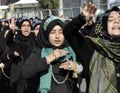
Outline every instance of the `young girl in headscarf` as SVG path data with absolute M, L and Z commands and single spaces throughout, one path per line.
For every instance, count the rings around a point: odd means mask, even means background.
M 79 93 L 79 89 L 77 88 L 76 79 L 72 77 L 73 75 L 78 74 L 74 72 L 78 70 L 77 68 L 78 64 L 76 62 L 76 56 L 71 48 L 65 39 L 63 33 L 63 29 L 65 25 L 63 21 L 58 17 L 54 16 L 48 16 L 50 17 L 46 18 L 41 26 L 39 33 L 38 32 L 36 47 L 32 52 L 30 56 L 24 65 L 24 66 L 22 69 L 24 78 L 29 78 L 35 75 L 40 74 L 40 79 L 39 88 L 40 93 Z M 79 72 L 83 71 L 82 70 L 82 66 L 80 65 L 78 66 L 80 67 Z M 68 62 L 69 64 L 70 65 L 63 64 L 65 65 L 60 65 L 65 62 Z

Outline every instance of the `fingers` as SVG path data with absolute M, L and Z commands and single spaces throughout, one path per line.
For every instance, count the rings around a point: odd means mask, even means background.
M 4 68 L 4 64 L 2 63 L 0 63 L 0 67 L 1 69 Z
M 92 3 L 90 1 L 88 4 L 88 11 L 91 11 Z
M 83 8 L 83 9 L 90 13 L 94 13 L 95 12 L 97 8 L 95 4 L 91 2 L 88 3 L 88 4 L 85 2 L 84 1 Z
M 15 56 L 19 56 L 19 53 L 16 51 L 14 51 L 14 54 Z
M 86 18 L 87 23 L 88 22 L 92 20 L 93 20 L 94 15 L 97 9 L 96 5 L 94 3 L 90 2 L 87 4 L 85 0 L 84 2 L 82 12 L 82 13 Z
M 68 67 L 68 62 L 65 62 L 61 64 L 60 67 L 61 68 L 66 69 L 67 71 Z
M 96 10 L 97 10 L 97 6 L 94 4 L 92 4 L 91 7 L 91 13 L 94 14 L 95 14 Z
M 87 2 L 84 0 L 83 4 L 83 8 L 87 9 Z
M 93 3 L 89 2 L 88 6 L 88 10 L 90 14 L 93 14 L 94 13 L 96 9 L 96 5 Z
M 56 49 L 54 50 L 47 56 L 47 60 L 49 60 L 49 63 L 54 62 L 52 61 L 57 60 L 61 57 L 65 56 L 68 52 L 66 50 L 60 49 Z
M 61 57 L 66 55 L 67 53 L 68 52 L 62 49 L 55 49 L 53 52 L 53 54 L 56 58 L 57 59 Z
M 67 61 L 61 64 L 60 67 L 61 68 L 68 70 L 75 70 L 77 66 L 77 63 L 72 61 L 73 60 L 67 60 Z

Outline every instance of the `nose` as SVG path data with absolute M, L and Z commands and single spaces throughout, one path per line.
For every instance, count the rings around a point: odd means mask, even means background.
M 59 33 L 56 33 L 55 36 L 57 38 L 59 38 Z
M 119 21 L 118 17 L 117 19 L 116 17 L 114 20 L 115 23 L 118 23 Z

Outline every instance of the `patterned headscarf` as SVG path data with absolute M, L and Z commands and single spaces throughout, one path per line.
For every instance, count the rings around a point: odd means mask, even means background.
M 113 8 L 108 10 L 104 13 L 102 13 L 102 14 L 98 16 L 95 28 L 95 34 L 98 38 L 99 37 L 103 39 L 107 39 L 113 42 L 120 42 L 120 38 L 113 37 L 109 35 L 108 31 L 108 27 L 107 24 L 108 18 L 110 14 L 112 11 L 116 11 L 120 13 L 120 9 L 117 7 L 113 7 Z
M 96 23 L 95 32 L 97 38 L 91 38 L 91 39 L 94 43 L 95 44 L 99 46 L 94 52 L 94 53 L 91 59 L 90 65 L 89 67 L 91 76 L 90 81 L 89 89 L 89 93 L 120 93 L 120 77 L 116 76 L 119 74 L 120 76 L 120 37 L 116 37 L 116 38 L 109 35 L 108 30 L 107 23 L 109 15 L 112 11 L 116 11 L 120 13 L 120 9 L 116 7 L 111 8 L 113 9 L 108 10 L 104 13 L 100 15 Z M 100 49 L 98 49 L 101 48 L 101 52 Z

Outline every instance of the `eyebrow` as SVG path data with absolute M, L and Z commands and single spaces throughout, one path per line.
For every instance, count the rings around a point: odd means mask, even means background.
M 111 15 L 107 18 L 115 18 L 113 17 L 115 16 Z M 120 15 L 117 17 L 120 18 Z

